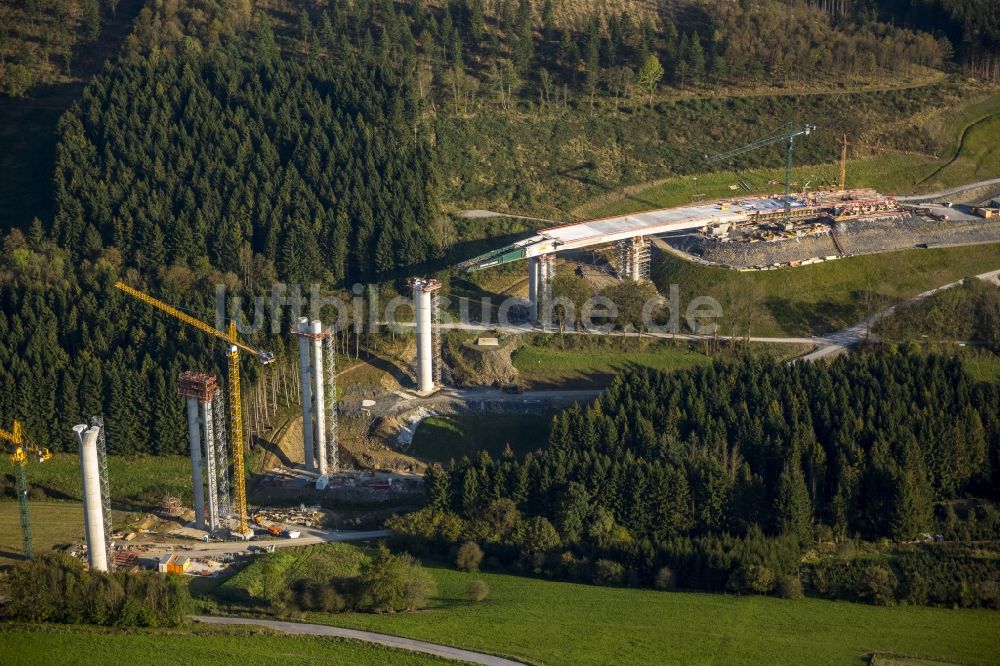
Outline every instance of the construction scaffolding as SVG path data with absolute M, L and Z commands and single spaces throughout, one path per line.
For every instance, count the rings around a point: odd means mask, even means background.
M 179 374 L 179 394 L 188 400 L 189 435 L 191 442 L 196 521 L 197 526 L 212 532 L 230 529 L 231 505 L 225 420 L 226 406 L 216 377 L 200 372 L 186 371 Z M 203 449 L 207 480 L 200 474 L 201 450 Z M 208 489 L 207 520 L 204 515 L 204 490 L 206 484 Z
M 432 367 L 435 386 L 441 387 L 442 383 L 442 339 L 440 326 L 441 322 L 440 295 L 435 289 L 431 296 L 432 345 Z
M 553 293 L 553 284 L 555 276 L 555 253 L 548 253 L 540 256 L 538 265 L 537 292 L 534 296 L 538 315 L 538 322 L 544 330 L 551 327 L 553 315 L 552 311 Z
M 333 335 L 328 335 L 323 342 L 324 346 L 325 406 L 327 412 L 326 425 L 327 449 L 327 464 L 328 472 L 332 474 L 339 471 L 338 428 L 338 413 L 336 393 L 336 354 Z
M 217 480 L 218 472 L 216 464 L 216 452 L 214 432 L 214 412 L 212 399 L 200 402 L 201 421 L 204 429 L 203 439 L 204 445 L 207 477 L 206 482 L 208 490 L 208 510 L 207 523 L 208 531 L 213 532 L 217 531 L 220 525 L 219 514 Z
M 113 568 L 113 546 L 111 537 L 112 529 L 112 521 L 108 471 L 107 466 L 107 449 L 103 415 L 96 415 L 91 417 L 90 425 L 100 429 L 97 442 L 97 454 L 100 483 L 100 490 L 104 529 L 106 555 L 109 567 Z
M 624 280 L 643 281 L 649 281 L 649 241 L 643 236 L 637 236 L 632 238 L 622 240 L 614 243 L 614 249 L 616 268 L 620 278 Z
M 227 531 L 233 528 L 232 523 L 232 508 L 230 492 L 226 430 L 225 425 L 225 411 L 224 398 L 221 388 L 217 388 L 212 397 L 212 404 L 216 474 L 215 479 L 219 526 L 220 530 Z

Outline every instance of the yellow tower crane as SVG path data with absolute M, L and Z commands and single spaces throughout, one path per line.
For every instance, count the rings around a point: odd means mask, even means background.
M 240 375 L 240 349 L 256 357 L 263 364 L 271 363 L 274 359 L 274 353 L 262 351 L 238 341 L 235 323 L 230 321 L 226 331 L 219 330 L 147 294 L 118 281 L 114 286 L 127 294 L 136 298 L 208 334 L 225 341 L 228 345 L 227 351 L 231 440 L 233 453 L 234 497 L 237 525 L 237 533 L 242 536 L 250 532 L 248 524 L 244 458 L 244 443 L 241 404 Z
M 39 462 L 43 462 L 51 458 L 51 454 L 47 448 L 40 447 L 25 439 L 20 421 L 15 420 L 11 431 L 0 429 L 0 439 L 9 442 L 14 448 L 10 458 L 15 467 L 16 473 L 17 491 L 20 509 L 20 518 L 24 556 L 29 559 L 33 556 L 33 549 L 28 501 L 28 489 L 25 469 L 30 454 Z

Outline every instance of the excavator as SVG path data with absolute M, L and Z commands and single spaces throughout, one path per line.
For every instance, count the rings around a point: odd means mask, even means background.
M 15 420 L 10 431 L 0 429 L 0 440 L 7 442 L 13 447 L 10 457 L 16 471 L 17 494 L 19 502 L 23 547 L 23 553 L 27 559 L 31 559 L 33 555 L 33 548 L 28 501 L 28 487 L 26 475 L 26 467 L 30 457 L 40 463 L 51 459 L 51 453 L 47 448 L 41 447 L 32 442 L 25 437 L 20 421 Z

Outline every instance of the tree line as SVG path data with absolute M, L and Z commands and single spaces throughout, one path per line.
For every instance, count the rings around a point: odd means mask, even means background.
M 920 67 L 940 68 L 954 52 L 949 41 L 928 31 L 912 30 L 881 22 L 859 5 L 851 11 L 833 14 L 808 2 L 682 2 L 659 8 L 610 6 L 593 9 L 584 16 L 564 17 L 551 0 L 450 0 L 434 8 L 419 0 L 401 2 L 365 0 L 353 3 L 335 3 L 318 13 L 302 9 L 297 24 L 288 26 L 289 37 L 297 41 L 297 52 L 307 57 L 333 57 L 343 47 L 415 58 L 421 97 L 433 104 L 461 112 L 483 100 L 507 109 L 517 101 L 543 105 L 567 105 L 570 94 L 592 100 L 595 95 L 634 99 L 650 98 L 662 83 L 672 88 L 795 82 L 908 74 Z
M 62 76 L 69 77 L 73 75 L 73 60 L 80 46 L 98 41 L 104 22 L 115 14 L 120 0 L 15 0 L 0 7 L 0 92 L 15 97 L 23 96 L 35 85 L 50 82 Z
M 192 604 L 186 584 L 177 576 L 148 573 L 108 573 L 85 570 L 80 561 L 63 554 L 44 554 L 29 561 L 19 563 L 8 572 L 4 580 L 5 599 L 0 611 L 5 619 L 33 623 L 89 624 L 124 627 L 174 627 L 184 623 Z
M 593 405 L 570 408 L 554 418 L 548 448 L 519 459 L 510 454 L 494 461 L 485 453 L 427 471 L 428 509 L 393 524 L 401 534 L 438 545 L 470 538 L 494 543 L 500 554 L 535 557 L 534 569 L 545 570 L 546 555 L 563 551 L 557 571 L 590 571 L 601 558 L 617 564 L 638 583 L 653 585 L 660 568 L 667 567 L 675 584 L 696 588 L 772 592 L 782 576 L 797 576 L 802 552 L 819 541 L 844 542 L 856 537 L 906 543 L 938 528 L 934 504 L 963 497 L 988 495 L 1000 480 L 1000 393 L 996 384 L 975 384 L 957 361 L 905 351 L 845 357 L 827 367 L 819 364 L 779 365 L 751 358 L 669 374 L 639 369 L 621 374 Z M 494 517 L 501 498 L 509 498 L 518 517 L 504 522 L 510 529 L 496 529 Z
M 56 213 L 50 235 L 75 258 L 111 245 L 119 250 L 125 263 L 147 273 L 165 265 L 210 265 L 221 270 L 298 282 L 364 280 L 423 263 L 440 252 L 433 231 L 438 211 L 435 174 L 428 140 L 413 132 L 416 114 L 414 82 L 404 64 L 349 52 L 336 59 L 314 59 L 304 63 L 279 57 L 268 21 L 263 18 L 254 33 L 205 54 L 185 52 L 174 58 L 158 58 L 128 49 L 113 70 L 95 78 L 74 107 L 61 119 L 55 182 Z

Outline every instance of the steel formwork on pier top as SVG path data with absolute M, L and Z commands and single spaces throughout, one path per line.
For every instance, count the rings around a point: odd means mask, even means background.
M 206 373 L 193 371 L 185 371 L 180 373 L 178 379 L 179 385 L 178 394 L 183 397 L 188 398 L 193 398 L 202 402 L 211 402 L 216 392 L 219 388 L 217 378 Z

